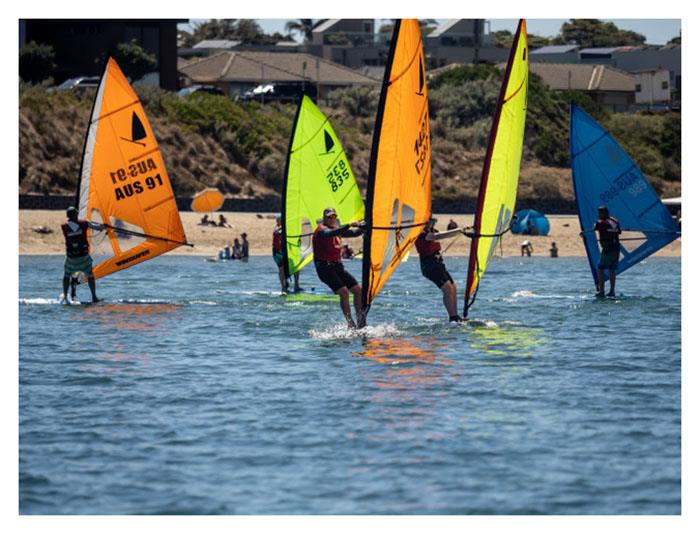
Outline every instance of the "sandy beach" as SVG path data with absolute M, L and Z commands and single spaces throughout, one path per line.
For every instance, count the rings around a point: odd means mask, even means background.
M 188 241 L 195 247 L 179 247 L 169 254 L 213 256 L 227 243 L 232 243 L 243 231 L 248 234 L 251 255 L 271 255 L 271 236 L 275 221 L 275 213 L 261 213 L 222 212 L 232 227 L 228 228 L 198 225 L 202 214 L 184 211 L 181 216 Z M 19 254 L 64 254 L 65 248 L 60 226 L 65 220 L 65 212 L 61 210 L 19 210 Z M 524 240 L 532 242 L 534 256 L 548 256 L 552 242 L 556 242 L 560 256 L 586 256 L 579 233 L 578 217 L 571 215 L 548 215 L 551 227 L 549 236 L 522 236 L 508 233 L 503 237 L 502 252 L 505 256 L 521 256 L 521 245 Z M 443 250 L 447 249 L 446 255 L 454 256 L 467 255 L 469 243 L 468 238 L 459 237 L 453 244 L 451 238 L 443 242 Z M 473 215 L 438 214 L 437 228 L 443 231 L 451 218 L 461 226 L 472 225 Z M 666 256 L 681 256 L 680 238 L 656 254 Z M 358 252 L 361 248 L 361 238 L 345 240 Z M 50 229 L 52 233 L 39 233 L 34 230 L 42 227 Z M 214 215 L 217 220 L 219 212 Z

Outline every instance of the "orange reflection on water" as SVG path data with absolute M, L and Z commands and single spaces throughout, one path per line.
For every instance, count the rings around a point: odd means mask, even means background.
M 91 322 L 96 322 L 103 326 L 109 326 L 119 330 L 148 331 L 162 328 L 166 321 L 174 317 L 173 313 L 179 310 L 180 305 L 165 303 L 102 303 L 96 305 L 84 307 L 83 313 L 77 314 L 76 319 Z
M 447 365 L 454 363 L 438 350 L 449 345 L 436 338 L 419 338 L 385 339 L 371 339 L 363 343 L 363 350 L 353 353 L 354 357 L 366 358 L 378 363 L 390 366 L 392 372 L 384 377 L 382 381 L 377 383 L 378 387 L 384 389 L 413 389 L 417 386 L 437 384 L 441 379 L 442 371 L 436 369 L 434 365 Z

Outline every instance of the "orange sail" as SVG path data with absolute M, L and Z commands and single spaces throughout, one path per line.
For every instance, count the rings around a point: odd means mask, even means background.
M 79 218 L 98 224 L 103 227 L 92 226 L 89 238 L 90 251 L 94 264 L 94 275 L 98 278 L 145 261 L 187 243 L 175 199 L 157 142 L 137 96 L 115 61 L 110 57 L 98 88 L 92 112 L 84 149 L 78 193 Z
M 377 113 L 368 181 L 365 221 L 367 229 L 364 240 L 363 263 L 363 306 L 367 312 L 372 302 L 420 234 L 431 213 L 431 164 L 427 85 L 425 73 L 423 49 L 420 28 L 417 19 L 396 21 Z

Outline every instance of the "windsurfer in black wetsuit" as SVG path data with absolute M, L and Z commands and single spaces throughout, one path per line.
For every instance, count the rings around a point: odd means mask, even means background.
M 102 225 L 78 219 L 78 210 L 71 206 L 66 211 L 68 219 L 61 227 L 64 235 L 66 247 L 66 258 L 64 266 L 63 289 L 63 299 L 68 301 L 69 288 L 73 274 L 81 272 L 87 276 L 88 283 L 92 296 L 92 302 L 95 303 L 99 301 L 96 294 L 95 280 L 92 268 L 92 259 L 89 254 L 88 231 L 91 227 L 99 230 L 104 229 Z
M 312 241 L 315 267 L 320 280 L 329 286 L 340 298 L 340 306 L 350 328 L 364 327 L 364 316 L 361 299 L 362 293 L 362 287 L 352 275 L 345 270 L 341 260 L 342 237 L 357 237 L 364 232 L 360 222 L 353 222 L 340 226 L 337 219 L 337 214 L 333 208 L 326 208 L 323 213 L 323 220 L 313 233 Z M 349 293 L 352 293 L 357 319 L 357 326 L 353 319 L 349 302 Z
M 421 273 L 434 283 L 443 292 L 443 303 L 448 313 L 449 321 L 460 322 L 462 318 L 457 311 L 457 290 L 456 285 L 446 268 L 441 253 L 441 245 L 438 241 L 455 235 L 461 232 L 466 232 L 466 229 L 456 228 L 440 232 L 433 228 L 438 219 L 431 218 L 416 241 L 415 245 L 420 257 Z

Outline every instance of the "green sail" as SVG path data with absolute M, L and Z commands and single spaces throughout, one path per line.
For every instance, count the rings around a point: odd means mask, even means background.
M 361 220 L 364 216 L 364 204 L 346 155 L 327 117 L 317 108 L 309 97 L 303 96 L 298 108 L 292 131 L 287 161 L 282 198 L 283 253 L 286 275 L 290 276 L 301 269 L 313 259 L 311 236 L 321 218 L 325 207 L 335 207 L 340 224 Z

